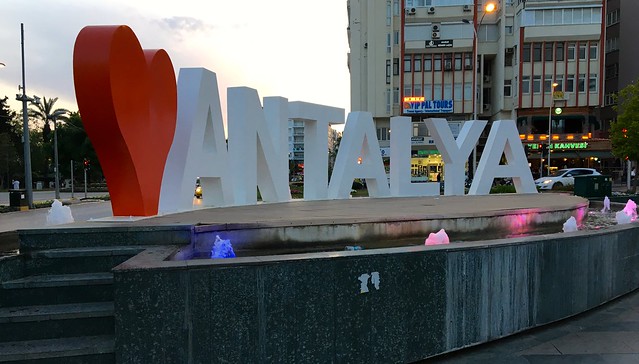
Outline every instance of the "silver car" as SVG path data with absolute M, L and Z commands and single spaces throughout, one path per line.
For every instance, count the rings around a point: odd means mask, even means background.
M 539 189 L 543 190 L 558 189 L 564 186 L 573 185 L 575 176 L 594 175 L 600 175 L 600 173 L 594 169 L 588 168 L 570 168 L 566 169 L 560 169 L 554 172 L 549 176 L 539 178 L 535 180 L 535 184 Z

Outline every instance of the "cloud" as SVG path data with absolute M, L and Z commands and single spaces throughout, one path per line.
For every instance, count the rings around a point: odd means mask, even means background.
M 173 17 L 160 19 L 161 26 L 168 28 L 171 30 L 183 32 L 188 33 L 192 32 L 207 31 L 213 28 L 212 26 L 206 24 L 203 20 L 191 17 L 183 16 L 175 16 Z

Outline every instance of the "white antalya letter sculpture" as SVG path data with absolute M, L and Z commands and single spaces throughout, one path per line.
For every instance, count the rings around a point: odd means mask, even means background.
M 284 148 L 276 147 L 277 143 L 283 138 L 281 124 L 287 125 L 286 113 L 279 111 L 263 111 L 259 99 L 257 91 L 247 87 L 232 87 L 227 90 L 228 99 L 229 165 L 233 166 L 232 170 L 236 204 L 243 205 L 255 204 L 257 200 L 256 187 L 258 188 L 264 202 L 281 202 L 291 200 L 290 191 L 288 187 L 288 169 L 281 168 L 288 159 L 288 153 L 283 153 Z M 265 108 L 278 107 L 277 102 L 287 104 L 287 100 L 279 97 L 279 101 L 273 100 L 265 103 Z M 279 118 L 267 123 L 265 115 Z
M 304 200 L 319 200 L 327 198 L 328 178 L 328 133 L 329 123 L 338 124 L 344 124 L 345 109 L 297 101 L 288 103 L 288 118 L 297 121 L 303 121 L 304 125 Z M 288 143 L 284 143 L 285 148 Z
M 392 130 L 390 144 L 390 148 L 392 152 L 390 167 L 390 189 L 392 196 L 400 197 L 401 196 L 432 196 L 440 194 L 439 182 L 419 183 L 411 183 L 411 150 L 412 122 L 410 117 L 392 117 L 390 128 Z
M 163 213 L 192 209 L 196 177 L 199 176 L 203 190 L 203 206 L 224 206 L 233 204 L 233 192 L 227 165 L 227 151 L 216 74 L 204 68 L 185 68 L 180 70 L 177 87 L 178 95 L 178 110 L 175 135 L 165 166 L 160 194 L 159 211 Z
M 446 119 L 436 118 L 424 120 L 441 154 L 445 165 L 444 172 L 445 185 L 444 190 L 444 195 L 464 195 L 465 189 L 465 173 L 466 163 L 482 132 L 488 122 L 479 120 L 465 122 L 456 141 Z
M 370 197 L 386 197 L 390 195 L 390 191 L 376 135 L 375 127 L 370 112 L 351 112 L 348 117 L 343 134 L 328 190 L 328 198 L 333 199 L 343 199 L 349 197 L 354 178 L 365 178 Z
M 521 143 L 514 120 L 502 120 L 493 122 L 492 127 L 478 166 L 476 174 L 468 193 L 472 195 L 479 194 L 489 194 L 494 178 L 505 178 L 512 177 L 515 188 L 518 193 L 537 193 L 537 192 L 523 147 Z M 507 164 L 499 165 L 503 154 Z

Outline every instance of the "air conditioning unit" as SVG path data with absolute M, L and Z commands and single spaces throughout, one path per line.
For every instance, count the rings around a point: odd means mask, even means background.
M 432 31 L 435 32 L 439 32 L 440 30 L 440 26 L 436 24 L 433 24 L 432 27 Z
M 489 111 L 491 108 L 491 104 L 483 104 L 483 110 L 485 111 Z
M 428 10 L 428 14 L 434 14 L 435 12 L 435 7 L 430 7 Z
M 506 48 L 505 51 L 506 54 L 514 54 L 514 48 Z
M 431 38 L 434 39 L 440 39 L 440 32 L 438 31 L 433 31 L 432 34 Z
M 406 10 L 406 14 L 411 15 L 415 15 L 416 13 L 416 8 L 407 8 Z
M 471 6 L 469 5 L 464 5 L 463 7 L 463 11 L 466 12 L 470 12 L 471 10 Z
M 489 75 L 484 75 L 483 78 L 484 83 L 490 83 L 491 81 L 491 76 Z

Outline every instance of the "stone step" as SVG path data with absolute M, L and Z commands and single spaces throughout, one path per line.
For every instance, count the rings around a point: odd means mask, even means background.
M 102 246 L 98 247 L 88 247 L 64 248 L 40 250 L 31 252 L 30 255 L 35 258 L 39 257 L 54 258 L 77 257 L 87 257 L 110 256 L 133 256 L 145 250 L 146 248 L 138 246 Z
M 64 274 L 58 275 L 35 275 L 7 281 L 1 283 L 0 304 L 4 307 L 42 305 L 87 302 L 98 302 L 113 301 L 113 290 L 112 286 L 113 274 L 108 272 L 100 272 L 98 273 Z
M 26 259 L 26 275 L 51 274 L 68 274 L 90 272 L 108 272 L 114 267 L 120 264 L 144 250 L 145 249 L 138 246 L 109 246 L 105 247 L 85 247 L 52 249 L 33 251 L 28 254 L 29 259 Z
M 40 361 L 48 363 L 64 363 L 68 364 L 81 363 L 111 363 L 115 362 L 114 348 L 114 337 L 111 335 L 102 335 L 100 336 L 78 337 L 56 339 L 17 341 L 0 343 L 0 363 L 34 363 Z
M 38 306 L 8 307 L 0 308 L 0 342 L 47 339 L 56 338 L 113 334 L 114 330 L 113 302 L 93 302 L 84 303 Z

